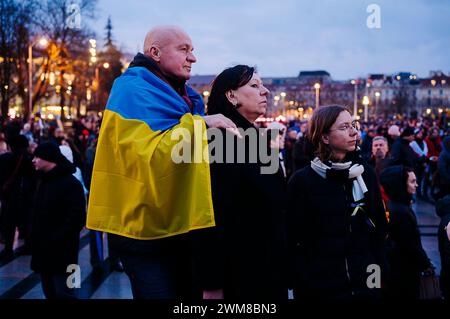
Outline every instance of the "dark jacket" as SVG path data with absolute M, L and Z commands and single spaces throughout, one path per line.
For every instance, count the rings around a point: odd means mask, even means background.
M 286 268 L 285 257 L 285 180 L 280 168 L 275 174 L 261 174 L 261 163 L 245 163 L 214 163 L 210 164 L 211 172 L 212 193 L 216 227 L 196 231 L 192 234 L 194 251 L 195 280 L 202 290 L 208 290 L 223 289 L 225 299 L 287 299 L 287 286 L 284 277 Z M 226 115 L 240 128 L 254 130 L 257 129 L 236 111 Z M 226 147 L 223 154 L 228 154 Z
M 436 205 L 436 212 L 441 219 L 439 226 L 438 233 L 438 245 L 441 259 L 441 263 L 440 284 L 442 293 L 445 299 L 450 300 L 450 241 L 447 236 L 445 228 L 450 222 L 450 195 L 447 196 L 439 200 Z
M 361 211 L 352 216 L 352 180 L 347 178 L 341 179 L 323 178 L 314 171 L 310 165 L 299 171 L 289 180 L 288 191 L 288 239 L 292 281 L 295 298 L 346 298 L 379 296 L 379 289 L 368 289 L 367 284 L 367 278 L 371 274 L 366 267 L 372 264 L 379 264 L 383 278 L 385 265 L 384 246 L 386 227 L 386 218 L 375 173 L 370 166 L 364 164 L 363 178 L 368 189 L 365 195 L 365 212 Z M 354 156 L 354 161 L 361 162 L 359 157 Z
M 32 244 L 32 254 L 31 267 L 33 271 L 51 274 L 64 274 L 68 265 L 73 264 L 77 264 L 78 259 L 79 241 L 79 235 L 81 230 L 85 224 L 86 214 L 86 206 L 83 188 L 80 182 L 72 175 L 75 171 L 75 167 L 68 161 L 57 165 L 52 171 L 42 174 L 38 182 L 33 205 Z
M 35 186 L 36 176 L 31 157 L 26 150 L 16 150 L 12 153 L 8 153 L 0 155 L 0 198 L 1 202 L 0 217 L 0 227 L 5 243 L 5 250 L 12 250 L 13 246 L 16 227 L 19 227 L 20 235 L 25 238 L 25 245 L 29 245 L 30 214 L 33 191 Z
M 438 168 L 440 183 L 444 186 L 450 190 L 450 136 L 447 136 L 443 141 L 443 149 L 439 157 L 438 162 Z
M 390 264 L 391 276 L 388 287 L 391 295 L 396 297 L 413 298 L 418 298 L 420 276 L 421 272 L 432 266 L 421 244 L 421 239 L 416 217 L 411 208 L 411 204 L 412 196 L 407 193 L 406 188 L 407 187 L 403 172 L 404 166 L 394 166 L 388 168 L 383 171 L 380 177 L 381 183 L 389 198 L 387 209 L 389 213 L 388 240 L 388 259 Z
M 311 160 L 314 158 L 313 153 L 313 147 L 307 136 L 307 131 L 303 136 L 298 139 L 294 145 L 293 153 L 294 167 L 294 172 L 295 172 L 309 165 Z
M 409 145 L 409 141 L 401 137 L 397 138 L 392 146 L 391 155 L 391 166 L 397 165 L 401 165 L 406 166 L 411 168 L 415 168 L 419 158 L 412 149 Z

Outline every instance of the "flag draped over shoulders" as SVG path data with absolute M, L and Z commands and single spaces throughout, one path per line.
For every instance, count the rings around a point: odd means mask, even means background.
M 134 67 L 129 69 L 115 81 L 104 114 L 97 146 L 92 178 L 87 221 L 87 228 L 137 239 L 154 239 L 167 237 L 197 229 L 215 226 L 212 202 L 209 166 L 208 160 L 197 163 L 175 163 L 171 157 L 172 148 L 180 141 L 172 139 L 172 132 L 179 128 L 189 131 L 192 144 L 201 133 L 202 147 L 208 147 L 205 137 L 206 127 L 202 117 L 204 108 L 201 96 L 188 86 L 186 87 L 189 97 L 193 104 L 192 110 L 173 88 L 144 67 Z M 201 120 L 201 131 L 194 130 L 194 120 Z

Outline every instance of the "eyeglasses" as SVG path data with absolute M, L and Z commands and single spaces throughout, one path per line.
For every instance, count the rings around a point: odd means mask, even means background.
M 351 124 L 347 123 L 341 125 L 339 128 L 335 129 L 330 129 L 329 132 L 338 130 L 343 132 L 347 131 L 351 131 L 350 132 L 354 130 L 356 131 L 360 131 L 361 126 L 359 121 L 355 120 L 356 121 L 351 122 Z

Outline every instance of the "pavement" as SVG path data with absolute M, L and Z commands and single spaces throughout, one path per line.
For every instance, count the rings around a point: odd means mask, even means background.
M 131 299 L 132 295 L 129 281 L 125 273 L 113 271 L 110 266 L 108 260 L 108 250 L 106 240 L 104 240 L 105 259 L 101 265 L 100 270 L 95 271 L 90 264 L 89 239 L 88 230 L 82 230 L 80 237 L 79 263 L 81 271 L 81 287 L 76 290 L 76 295 L 82 299 Z M 16 255 L 13 259 L 0 261 L 0 299 L 45 299 L 41 286 L 39 275 L 33 272 L 29 267 L 31 256 L 20 254 L 22 241 L 16 238 L 15 245 L 15 249 Z M 441 266 L 436 234 L 440 219 L 435 213 L 435 208 L 433 204 L 423 201 L 419 201 L 412 206 L 416 213 L 422 237 L 422 242 L 425 250 L 435 266 L 438 274 L 440 273 Z M 3 247 L 0 243 L 0 251 Z

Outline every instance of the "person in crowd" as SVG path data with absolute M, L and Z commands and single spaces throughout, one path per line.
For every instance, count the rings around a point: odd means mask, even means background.
M 362 158 L 367 161 L 371 158 L 372 150 L 372 143 L 376 133 L 375 129 L 372 128 L 367 131 L 367 133 L 364 138 L 360 147 L 360 150 Z
M 440 187 L 439 193 L 437 197 L 438 199 L 450 194 L 450 135 L 444 138 L 443 143 L 443 148 L 438 160 L 438 169 L 439 189 Z
M 260 167 L 264 166 L 259 159 L 255 164 L 249 161 L 252 146 L 269 147 L 268 142 L 261 146 L 259 139 L 263 138 L 254 125 L 255 120 L 266 112 L 269 92 L 254 68 L 244 65 L 237 65 L 220 73 L 213 82 L 208 105 L 208 114 L 222 114 L 233 121 L 245 134 L 258 136 L 258 140 L 244 141 L 246 159 L 245 163 L 225 160 L 221 163 L 211 163 L 211 174 L 212 192 L 216 226 L 212 228 L 200 230 L 193 232 L 195 282 L 202 289 L 204 299 L 287 299 L 288 293 L 284 275 L 286 271 L 285 256 L 285 178 L 280 166 L 271 174 L 263 174 Z M 236 145 L 230 148 L 223 143 L 223 159 L 230 152 L 236 156 L 239 140 L 235 138 Z M 231 134 L 221 130 L 224 135 Z
M 297 140 L 297 136 L 298 134 L 297 130 L 293 128 L 289 128 L 286 134 L 284 150 L 282 154 L 284 158 L 284 162 L 286 167 L 287 177 L 290 178 L 290 177 L 294 171 L 294 161 L 293 157 L 294 147 Z
M 0 258 L 7 259 L 13 257 L 13 250 L 16 228 L 19 228 L 19 236 L 25 240 L 23 253 L 28 253 L 31 242 L 29 237 L 30 227 L 30 205 L 36 178 L 32 163 L 32 157 L 27 151 L 28 145 L 28 141 L 26 137 L 22 135 L 13 135 L 8 137 L 8 142 L 11 148 L 11 152 L 0 155 L 0 194 L 1 208 L 0 223 L 1 231 L 5 244 L 4 250 L 0 254 Z
M 279 158 L 282 171 L 285 178 L 289 179 L 291 171 L 288 170 L 289 165 L 285 158 L 286 158 L 286 143 L 287 139 L 286 130 L 287 129 L 285 125 L 281 123 L 277 122 L 272 122 L 266 127 L 269 129 L 268 133 L 269 135 L 273 132 L 277 134 L 278 138 L 270 141 L 270 146 L 271 148 L 279 150 Z M 290 130 L 292 131 L 297 132 L 294 130 Z M 292 139 L 292 132 L 291 137 Z
M 389 144 L 389 148 L 393 148 L 392 147 L 394 143 L 400 136 L 401 135 L 399 126 L 394 124 L 390 126 L 387 132 L 387 137 Z
M 389 198 L 387 209 L 389 212 L 388 241 L 388 257 L 390 268 L 390 277 L 388 281 L 388 295 L 390 299 L 418 299 L 420 290 L 420 278 L 422 272 L 433 273 L 433 267 L 431 262 L 422 246 L 421 239 L 416 217 L 411 207 L 412 199 L 418 185 L 413 169 L 400 165 L 387 167 L 380 175 L 380 180 L 383 187 Z
M 445 300 L 450 300 L 450 236 L 447 234 L 450 233 L 450 195 L 446 195 L 445 197 L 436 202 L 436 213 L 441 219 L 438 229 L 438 246 L 440 254 L 441 261 L 440 284 L 441 291 L 443 296 Z
M 172 137 L 184 130 L 190 131 L 191 143 L 205 132 L 206 128 L 236 128 L 231 120 L 220 114 L 204 116 L 204 104 L 201 96 L 185 83 L 190 79 L 192 66 L 196 61 L 191 40 L 184 30 L 173 26 L 158 26 L 149 31 L 144 42 L 144 53 L 137 54 L 126 71 L 114 83 L 103 117 L 95 159 L 90 190 L 87 223 L 89 229 L 108 233 L 109 239 L 119 255 L 130 281 L 134 299 L 171 299 L 191 296 L 193 292 L 191 277 L 191 257 L 188 234 L 191 230 L 215 226 L 209 169 L 208 163 L 176 163 L 172 157 L 172 150 L 180 142 Z
M 439 133 L 439 127 L 431 127 L 429 134 L 425 139 L 427 145 L 428 151 L 428 167 L 425 173 L 423 189 L 424 196 L 428 196 L 428 188 L 432 199 L 434 197 L 435 191 L 435 185 L 434 181 L 436 177 L 437 168 L 437 164 L 439 156 L 442 150 L 442 142 Z
M 356 148 L 358 136 L 358 127 L 347 108 L 337 105 L 316 108 L 310 121 L 308 137 L 314 147 L 315 157 L 308 166 L 295 173 L 288 184 L 288 209 L 287 220 L 289 255 L 292 277 L 291 285 L 293 289 L 295 299 L 310 298 L 344 299 L 363 298 L 381 298 L 381 289 L 370 289 L 367 283 L 369 266 L 375 264 L 380 265 L 381 277 L 385 274 L 386 263 L 384 249 L 387 223 L 379 188 L 374 170 L 361 159 Z
M 428 158 L 428 148 L 426 143 L 424 140 L 424 132 L 422 128 L 417 128 L 414 132 L 414 140 L 410 144 L 410 146 L 413 150 L 417 157 L 416 162 L 414 169 L 417 179 L 418 186 L 416 194 L 420 198 L 424 198 L 426 194 L 423 190 L 423 184 L 425 172 L 427 166 Z
M 397 165 L 402 165 L 413 168 L 415 167 L 418 159 L 418 157 L 414 152 L 410 146 L 410 143 L 414 141 L 415 137 L 414 136 L 414 128 L 407 126 L 402 132 L 399 138 L 397 138 L 392 146 L 391 157 L 392 157 L 391 164 L 392 166 Z
M 382 136 L 377 136 L 373 138 L 372 147 L 372 155 L 368 162 L 368 164 L 372 166 L 375 170 L 378 182 L 381 173 L 384 169 L 390 165 L 391 161 L 389 150 L 388 142 L 386 138 Z M 387 204 L 388 198 L 382 186 L 379 184 L 382 198 L 384 204 Z
M 38 145 L 35 151 L 33 162 L 36 170 L 39 174 L 39 178 L 34 196 L 32 211 L 33 215 L 32 224 L 32 250 L 31 269 L 40 274 L 42 287 L 46 299 L 75 299 L 74 287 L 68 287 L 67 278 L 71 274 L 67 272 L 69 265 L 78 265 L 79 238 L 81 229 L 84 227 L 86 218 L 86 203 L 82 185 L 73 175 L 75 168 L 62 154 L 56 144 L 49 142 Z
M 375 170 L 377 177 L 379 178 L 381 171 L 390 165 L 391 158 L 390 158 L 388 142 L 386 138 L 382 136 L 375 136 L 373 139 L 372 144 L 371 157 L 368 162 Z
M 310 161 L 314 158 L 313 151 L 313 147 L 308 136 L 308 129 L 306 123 L 306 127 L 302 126 L 301 136 L 299 137 L 294 145 L 293 154 L 294 167 L 293 172 L 295 172 L 309 165 Z

